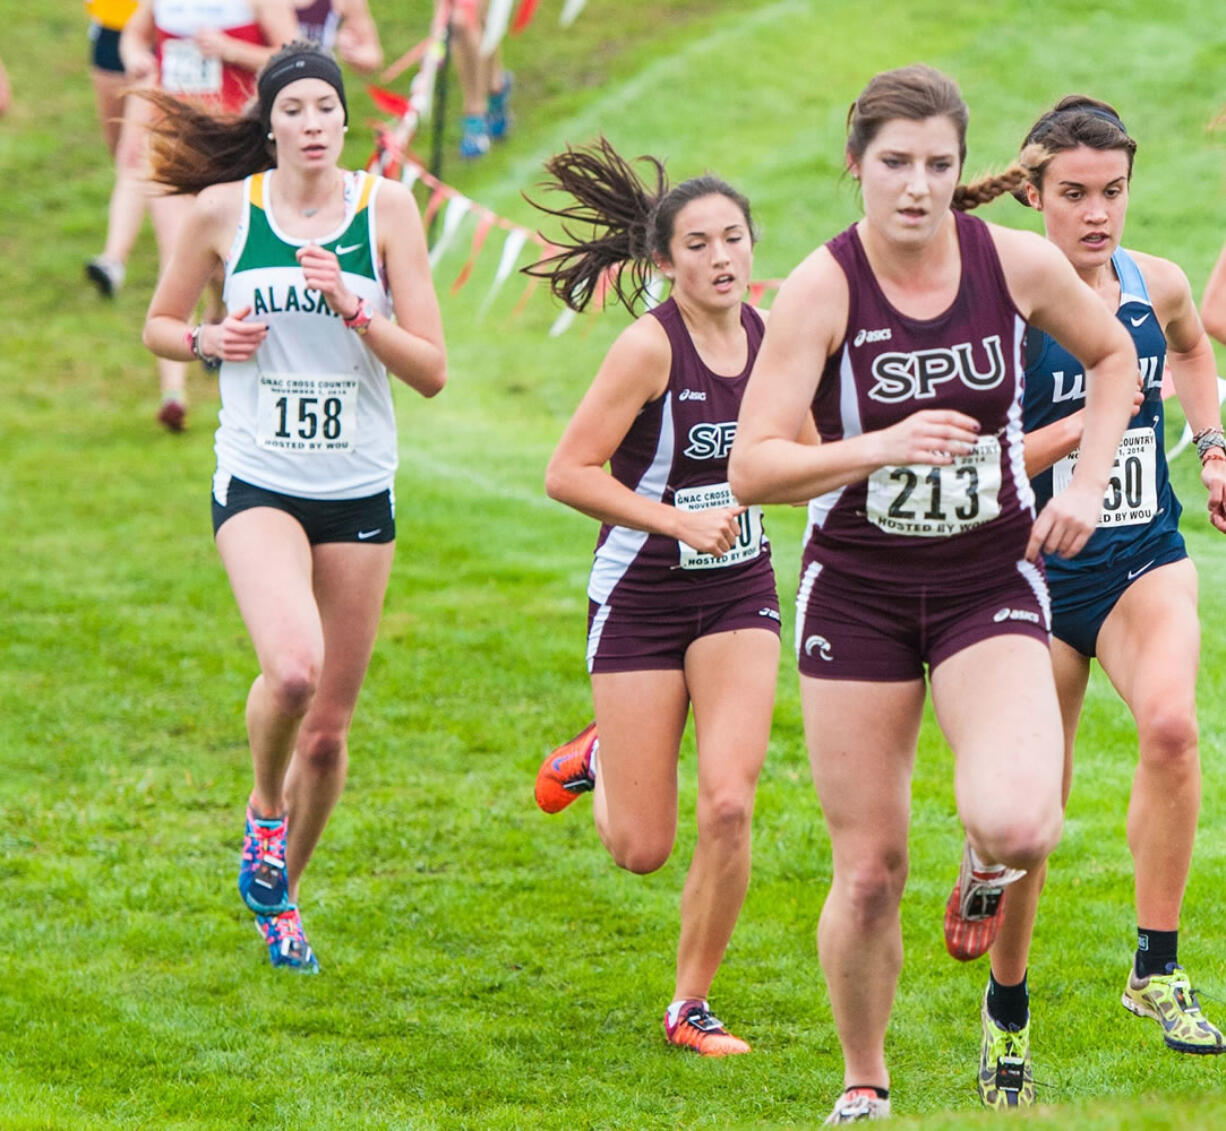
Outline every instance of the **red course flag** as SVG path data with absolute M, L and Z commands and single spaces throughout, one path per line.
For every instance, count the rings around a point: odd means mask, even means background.
M 511 34 L 518 34 L 524 30 L 532 20 L 538 4 L 538 0 L 522 0 L 515 17 L 511 30 Z

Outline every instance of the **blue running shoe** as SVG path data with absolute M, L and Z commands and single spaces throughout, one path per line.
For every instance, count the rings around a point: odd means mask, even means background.
M 490 150 L 490 136 L 487 130 L 485 115 L 480 114 L 464 115 L 462 122 L 462 132 L 459 147 L 461 157 L 467 159 L 474 159 L 485 155 Z
M 238 886 L 241 897 L 248 908 L 260 915 L 276 915 L 291 908 L 285 857 L 287 829 L 285 814 L 271 818 L 258 817 L 249 800 L 246 812 L 245 833 L 239 868 Z
M 319 972 L 319 965 L 303 929 L 300 913 L 295 904 L 276 916 L 256 915 L 257 928 L 268 947 L 271 964 L 275 967 L 288 969 L 305 974 L 315 974 Z
M 487 95 L 486 129 L 491 141 L 498 142 L 505 140 L 510 131 L 511 119 L 509 103 L 513 82 L 512 74 L 505 70 L 500 91 Z

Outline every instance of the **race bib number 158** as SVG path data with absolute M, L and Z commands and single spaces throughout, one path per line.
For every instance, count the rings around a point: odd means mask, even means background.
M 262 449 L 307 454 L 321 454 L 352 451 L 357 439 L 357 414 L 358 382 L 356 378 L 264 373 L 259 376 L 257 442 Z

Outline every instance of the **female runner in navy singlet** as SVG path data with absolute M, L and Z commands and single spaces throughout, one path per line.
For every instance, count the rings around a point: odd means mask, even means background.
M 143 340 L 159 357 L 219 359 L 221 400 L 213 490 L 215 542 L 260 663 L 245 709 L 254 773 L 239 872 L 239 894 L 255 914 L 273 965 L 311 973 L 319 968 L 298 911 L 299 882 L 345 783 L 349 728 L 374 644 L 393 557 L 395 530 L 394 480 L 398 450 L 389 372 L 426 398 L 439 392 L 447 379 L 443 335 L 418 209 L 403 185 L 338 167 L 348 112 L 339 65 L 313 44 L 295 42 L 274 56 L 259 75 L 257 99 L 245 116 L 220 121 L 161 92 L 147 94 L 161 114 L 154 143 L 154 179 L 177 193 L 197 193 L 151 302 Z M 195 304 L 219 264 L 225 268 L 226 316 L 217 324 L 190 325 Z
M 797 645 L 806 733 L 816 786 L 833 844 L 833 881 L 818 926 L 818 947 L 845 1061 L 844 1088 L 828 1121 L 835 1124 L 885 1116 L 890 1106 L 884 1039 L 902 959 L 899 907 L 906 876 L 910 781 L 929 670 L 936 717 L 955 755 L 955 798 L 979 872 L 1035 869 L 1057 843 L 1061 827 L 1061 731 L 1047 642 L 1047 596 L 1035 558 L 1041 550 L 1074 556 L 1091 534 L 1135 386 L 1136 358 L 1129 338 L 1057 250 L 1036 235 L 987 225 L 963 213 L 1019 183 L 995 179 L 960 187 L 968 112 L 953 80 L 926 66 L 878 74 L 853 104 L 848 117 L 847 166 L 862 190 L 864 219 L 807 257 L 782 287 L 746 394 L 730 465 L 732 489 L 743 503 L 814 501 L 797 605 Z M 1067 344 L 1090 373 L 1088 423 L 1070 485 L 1035 518 L 1021 450 L 1021 341 L 1028 320 Z M 801 422 L 812 414 L 822 438 L 816 447 L 796 441 Z
M 1226 447 L 1220 422 L 1215 360 L 1184 273 L 1168 260 L 1121 248 L 1136 144 L 1111 105 L 1073 94 L 1038 119 L 1026 137 L 1018 163 L 1028 182 L 1015 195 L 1042 214 L 1045 232 L 1134 340 L 1140 363 L 1139 404 L 1120 445 L 1095 532 L 1076 559 L 1046 558 L 1053 610 L 1052 660 L 1065 728 L 1064 797 L 1071 787 L 1075 738 L 1092 660 L 1095 656 L 1137 721 L 1139 759 L 1128 810 L 1127 834 L 1134 861 L 1138 921 L 1137 952 L 1121 1000 L 1131 1012 L 1160 1021 L 1167 1046 L 1186 1053 L 1226 1052 L 1221 1032 L 1203 1017 L 1184 970 L 1178 965 L 1177 934 L 1200 805 L 1200 774 L 1195 691 L 1199 654 L 1196 572 L 1178 530 L 1181 507 L 1170 486 L 1164 449 L 1162 383 L 1167 358 L 1181 405 L 1197 438 L 1212 523 L 1226 532 Z M 1044 333 L 1034 328 L 1028 333 L 1024 414 L 1026 466 L 1040 504 L 1067 481 L 1087 417 L 1083 372 L 1076 359 Z M 983 1012 L 984 1039 L 979 1088 L 986 1103 L 1007 1101 L 1009 1089 L 995 1086 L 1008 1075 L 1000 1065 L 1028 1035 L 1027 958 L 1044 869 L 1036 869 L 1012 888 L 999 934 L 991 950 L 991 974 Z
M 608 269 L 627 264 L 612 285 L 631 312 L 656 270 L 671 283 L 671 298 L 639 318 L 617 339 L 567 427 L 547 468 L 547 493 L 602 522 L 589 585 L 588 666 L 597 721 L 543 761 L 535 789 L 540 808 L 555 813 L 594 787 L 594 818 L 601 839 L 618 866 L 645 875 L 665 865 L 676 837 L 678 752 L 691 704 L 697 741 L 698 839 L 683 893 L 674 995 L 663 1020 L 668 1041 L 712 1057 L 749 1052 L 749 1043 L 729 1033 L 710 1011 L 707 996 L 737 920 L 750 875 L 750 829 L 756 783 L 767 749 L 777 676 L 780 625 L 775 583 L 759 508 L 740 507 L 728 487 L 726 464 L 740 401 L 762 334 L 762 317 L 741 300 L 750 278 L 753 236 L 748 200 L 714 176 L 697 177 L 668 189 L 660 163 L 648 158 L 658 182 L 649 188 L 603 139 L 599 146 L 563 153 L 548 164 L 555 188 L 572 194 L 578 204 L 549 212 L 593 230 L 537 270 L 568 305 L 583 310 Z

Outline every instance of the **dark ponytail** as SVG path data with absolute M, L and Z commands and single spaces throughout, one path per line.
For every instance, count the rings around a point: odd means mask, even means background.
M 528 198 L 540 211 L 561 219 L 565 242 L 554 241 L 559 252 L 523 269 L 524 273 L 547 280 L 553 294 L 574 311 L 587 309 L 605 277 L 618 300 L 632 313 L 652 282 L 657 258 L 668 259 L 676 214 L 689 202 L 708 195 L 724 195 L 739 207 L 753 236 L 749 200 L 722 180 L 706 174 L 669 188 L 662 161 L 648 155 L 637 159 L 647 165 L 650 181 L 643 179 L 603 136 L 589 147 L 569 148 L 549 160 L 545 167 L 552 179 L 541 186 L 547 191 L 566 192 L 575 203 L 555 209 Z

